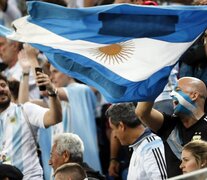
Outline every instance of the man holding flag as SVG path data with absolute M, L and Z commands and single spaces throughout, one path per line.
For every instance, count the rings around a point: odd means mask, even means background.
M 205 84 L 200 80 L 196 78 L 192 77 L 184 77 L 180 79 L 179 78 L 177 86 L 172 93 L 172 95 L 174 106 L 174 114 L 171 116 L 153 109 L 153 102 L 139 102 L 136 109 L 136 114 L 142 121 L 146 125 L 154 132 L 163 139 L 165 147 L 165 153 L 167 165 L 168 177 L 177 176 L 175 175 L 181 174 L 181 170 L 179 168 L 180 164 L 182 147 L 190 141 L 197 139 L 207 140 L 206 130 L 207 128 L 207 115 L 204 111 L 204 107 L 205 101 L 207 97 L 207 90 Z

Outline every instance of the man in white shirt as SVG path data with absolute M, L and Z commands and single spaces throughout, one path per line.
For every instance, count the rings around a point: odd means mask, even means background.
M 166 164 L 164 152 L 164 146 L 162 141 L 159 137 L 154 134 L 147 128 L 145 128 L 137 118 L 135 114 L 135 107 L 133 103 L 120 103 L 118 104 L 114 104 L 110 106 L 106 112 L 106 114 L 109 118 L 109 123 L 112 130 L 122 145 L 129 145 L 130 148 L 133 148 L 133 152 L 131 157 L 128 174 L 127 179 L 130 180 L 155 180 L 153 179 L 160 180 L 167 179 Z
M 18 105 L 12 102 L 11 101 L 11 92 L 10 92 L 7 79 L 4 76 L 0 75 L 0 153 L 5 152 L 7 156 L 5 161 L 9 161 L 12 165 L 17 167 L 23 172 L 24 176 L 24 180 L 42 180 L 43 178 L 42 168 L 41 168 L 37 154 L 37 148 L 36 143 L 34 138 L 37 136 L 37 132 L 38 128 L 46 128 L 57 123 L 61 122 L 62 118 L 62 114 L 61 105 L 59 99 L 55 90 L 53 87 L 49 78 L 46 74 L 38 73 L 37 76 L 37 86 L 45 85 L 48 93 L 50 102 L 49 109 L 40 107 L 40 106 L 30 103 L 29 102 L 22 105 Z

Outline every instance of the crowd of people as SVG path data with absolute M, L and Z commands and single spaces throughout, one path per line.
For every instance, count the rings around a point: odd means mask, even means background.
M 50 64 L 45 55 L 40 52 L 32 46 L 0 37 L 0 170 L 0 179 L 35 180 L 64 180 L 68 179 L 77 180 L 89 179 L 124 180 L 154 180 L 165 179 L 207 167 L 207 137 L 206 133 L 207 123 L 207 105 L 206 101 L 207 95 L 207 36 L 204 32 L 182 56 L 169 75 L 168 83 L 163 91 L 154 102 L 129 102 L 112 104 L 106 101 L 102 95 L 96 89 L 81 82 L 74 77 L 69 77 Z M 207 5 L 207 0 L 186 0 L 158 1 L 136 0 L 42 0 L 42 1 L 75 8 L 95 6 L 116 3 L 129 3 L 141 5 Z M 0 0 L 0 7 L 1 11 L 0 18 L 0 23 L 6 26 L 10 26 L 11 21 L 26 14 L 25 0 Z M 36 71 L 37 67 L 41 67 L 42 71 Z

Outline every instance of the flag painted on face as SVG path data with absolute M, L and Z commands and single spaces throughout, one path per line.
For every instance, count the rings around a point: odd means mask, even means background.
M 78 9 L 72 9 L 41 2 L 28 2 L 28 16 L 16 20 L 13 24 L 15 32 L 9 34 L 7 30 L 5 35 L 11 39 L 29 43 L 40 50 L 45 53 L 51 63 L 60 71 L 80 80 L 89 85 L 94 87 L 100 91 L 109 102 L 146 101 L 154 100 L 162 91 L 167 82 L 171 70 L 181 56 L 204 31 L 207 27 L 207 6 L 159 6 L 141 6 L 125 4 L 116 4 Z

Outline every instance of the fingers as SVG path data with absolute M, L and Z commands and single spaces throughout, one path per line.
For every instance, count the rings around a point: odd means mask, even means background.
M 115 162 L 112 162 L 111 160 L 108 171 L 110 176 L 117 177 L 119 176 L 118 171 L 119 173 L 119 163 Z
M 36 77 L 36 84 L 39 86 L 46 86 L 46 89 L 49 90 L 53 90 L 54 88 L 54 86 L 51 81 L 48 75 L 44 73 L 40 72 L 37 72 Z

